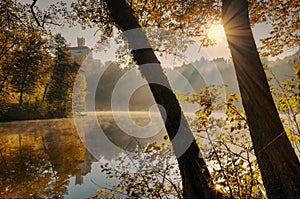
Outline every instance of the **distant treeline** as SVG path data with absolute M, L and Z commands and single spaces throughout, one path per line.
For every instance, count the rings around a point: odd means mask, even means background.
M 202 76 L 200 68 L 204 68 L 209 69 L 214 65 L 220 74 L 222 79 L 222 82 L 225 87 L 226 93 L 231 94 L 239 94 L 239 90 L 232 61 L 229 59 L 219 58 L 212 60 L 201 58 L 200 60 L 177 67 L 165 69 L 174 90 L 178 90 L 183 94 L 189 92 L 191 87 L 194 91 L 198 92 L 202 91 L 205 86 L 209 86 Z M 130 67 L 121 68 L 119 64 L 115 62 L 108 62 L 102 65 L 97 69 L 92 67 L 88 67 L 92 70 L 86 70 L 87 90 L 87 104 L 90 104 L 91 97 L 95 97 L 95 107 L 97 111 L 111 110 L 111 103 L 113 91 L 116 87 L 117 82 L 129 72 L 129 70 L 134 68 Z M 141 111 L 147 110 L 155 103 L 148 85 L 143 85 L 132 94 L 128 105 L 121 103 L 125 98 L 125 94 L 129 89 L 123 89 L 124 95 L 121 92 L 116 95 L 119 99 L 114 99 L 120 102 L 120 107 L 116 107 L 124 111 L 128 106 L 130 110 L 137 110 Z M 271 61 L 263 60 L 263 63 L 267 65 L 271 70 L 266 72 L 268 76 L 271 71 L 278 80 L 273 79 L 270 81 L 275 87 L 278 86 L 275 81 L 284 81 L 287 77 L 291 77 L 295 75 L 293 71 L 293 58 L 300 53 L 299 52 L 283 59 L 278 59 L 275 61 Z M 136 75 L 128 81 L 122 81 L 122 88 L 129 88 L 141 82 L 139 80 L 141 76 L 137 68 L 135 66 Z M 214 78 L 215 69 L 204 73 L 208 76 Z M 98 85 L 96 91 L 95 95 L 93 95 L 94 90 L 88 85 L 94 85 Z M 177 78 L 173 75 L 175 71 L 183 76 L 181 78 Z M 99 78 L 99 73 L 95 72 L 95 70 L 103 69 L 100 79 Z M 87 109 L 91 110 L 92 106 Z M 183 77 L 186 81 L 182 81 Z
M 146 111 L 155 103 L 150 90 L 147 84 L 142 82 L 142 78 L 136 66 L 121 67 L 119 63 L 115 62 L 110 62 L 102 63 L 101 60 L 96 60 L 82 56 L 76 60 L 72 60 L 71 54 L 64 38 L 59 34 L 55 35 L 52 39 L 47 39 L 38 32 L 31 31 L 27 36 L 22 38 L 1 54 L 0 61 L 0 120 L 34 119 L 43 118 L 68 117 L 72 115 L 72 103 L 81 106 L 80 111 L 90 111 L 95 109 L 99 111 L 107 110 L 111 110 L 112 95 L 117 83 L 133 69 L 135 71 L 130 79 L 121 83 L 123 89 L 117 93 L 115 101 L 117 104 L 116 110 L 121 110 Z M 195 61 L 190 63 L 183 64 L 179 67 L 169 68 L 164 69 L 174 90 L 179 90 L 182 95 L 192 90 L 198 92 L 202 91 L 205 86 L 209 86 L 205 79 L 210 78 L 216 78 L 216 70 L 221 76 L 221 83 L 225 85 L 227 94 L 239 94 L 233 63 L 230 59 L 218 58 L 213 60 L 209 60 L 202 57 Z M 271 71 L 277 79 L 270 80 L 276 88 L 276 81 L 282 81 L 294 75 L 293 70 L 293 59 L 294 55 L 281 59 L 274 61 L 263 61 L 270 69 L 267 74 Z M 130 87 L 140 85 L 130 96 L 129 103 L 126 105 L 126 97 Z M 76 96 L 72 101 L 72 95 L 74 91 L 81 94 Z M 81 69 L 83 61 L 86 66 Z M 180 74 L 182 78 L 178 78 L 176 74 Z M 299 51 L 295 54 L 299 57 Z M 75 82 L 76 75 L 78 81 Z M 205 73 L 201 72 L 205 69 Z M 96 84 L 96 88 L 92 87 Z

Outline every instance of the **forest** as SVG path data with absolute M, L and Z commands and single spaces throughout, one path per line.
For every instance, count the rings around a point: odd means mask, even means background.
M 90 198 L 291 198 L 297 198 L 300 194 L 300 137 L 299 114 L 300 110 L 299 27 L 299 3 L 294 0 L 281 1 L 239 0 L 206 1 L 202 0 L 91 0 L 75 0 L 71 2 L 57 1 L 42 8 L 39 0 L 30 1 L 6 0 L 0 2 L 0 110 L 0 121 L 31 119 L 65 118 L 72 116 L 73 107 L 80 107 L 80 112 L 91 111 L 84 104 L 95 101 L 96 110 L 110 110 L 110 105 L 113 101 L 113 89 L 117 87 L 116 82 L 133 68 L 147 84 L 139 89 L 129 103 L 131 111 L 146 110 L 153 104 L 157 104 L 166 133 L 160 143 L 151 143 L 144 147 L 138 144 L 135 150 L 131 150 L 131 158 L 127 155 L 114 160 L 117 166 L 112 168 L 108 162 L 100 166 L 102 172 L 109 178 L 118 179 L 118 183 L 109 188 L 101 187 Z M 76 24 L 84 28 L 96 28 L 99 36 L 96 46 L 100 51 L 108 50 L 111 46 L 110 40 L 117 44 L 116 57 L 117 61 L 101 63 L 106 69 L 94 88 L 90 90 L 89 85 L 99 74 L 91 63 L 89 70 L 81 70 L 87 58 L 83 57 L 73 60 L 66 39 L 59 33 L 54 33 L 51 28 L 58 26 L 72 27 Z M 229 60 L 222 59 L 208 60 L 200 57 L 196 61 L 171 69 L 163 68 L 158 54 L 169 54 L 183 57 L 189 45 L 198 42 L 204 47 L 215 45 L 217 41 L 208 37 L 208 29 L 215 22 L 223 25 L 231 56 Z M 199 64 L 205 66 L 212 62 L 216 65 L 220 73 L 224 78 L 224 85 L 207 85 L 201 80 L 194 78 L 193 66 Z M 196 90 L 185 93 L 173 90 L 167 73 L 173 70 L 185 75 Z M 0 172 L 1 186 L 9 181 L 5 177 L 14 173 L 10 171 L 11 164 L 7 164 L 6 160 L 11 152 L 7 146 L 8 142 L 1 145 L 1 163 L 7 170 Z M 272 29 L 267 37 L 261 40 L 262 45 L 257 47 L 251 27 L 261 23 L 268 24 Z M 291 49 L 296 49 L 294 54 L 281 60 L 262 62 L 265 57 L 275 57 Z M 198 105 L 192 118 L 185 115 L 181 102 Z M 83 159 L 85 149 L 81 148 L 77 153 L 77 160 Z M 78 116 L 82 125 L 87 125 L 84 114 Z M 48 154 L 55 175 L 55 159 Z M 44 143 L 44 149 L 50 146 L 41 136 L 39 143 Z M 213 112 L 224 112 L 220 119 Z M 78 135 L 81 136 L 81 129 L 77 127 Z M 19 146 L 22 139 L 19 133 Z M 233 80 L 237 86 L 232 86 Z
M 3 54 L 1 58 L 1 91 L 3 99 L 1 106 L 1 116 L 2 120 L 8 119 L 30 119 L 58 117 L 66 117 L 71 108 L 71 101 L 73 85 L 76 75 L 79 69 L 80 65 L 71 59 L 71 55 L 65 40 L 60 34 L 54 35 L 53 40 L 46 39 L 37 31 L 27 30 L 26 32 L 19 32 L 18 38 L 12 34 L 16 34 L 16 32 L 9 32 L 6 30 L 3 40 Z M 6 98 L 12 100 L 11 104 L 6 102 Z M 33 34 L 28 37 L 27 31 Z M 84 87 L 84 81 L 82 81 L 82 87 Z M 22 33 L 24 34 L 22 39 Z M 15 39 L 15 41 L 10 40 Z

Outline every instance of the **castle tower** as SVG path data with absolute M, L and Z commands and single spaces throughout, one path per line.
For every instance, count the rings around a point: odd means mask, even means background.
M 72 59 L 76 62 L 80 64 L 83 63 L 81 62 L 87 58 L 89 59 L 93 59 L 93 57 L 92 52 L 90 48 L 86 46 L 85 42 L 85 38 L 83 37 L 77 37 L 77 46 L 69 48 L 72 56 Z
M 77 37 L 77 45 L 78 47 L 82 47 L 85 46 L 85 38 L 83 37 L 79 37 L 81 38 Z

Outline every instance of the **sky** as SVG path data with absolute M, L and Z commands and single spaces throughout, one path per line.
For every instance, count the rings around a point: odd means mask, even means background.
M 220 40 L 214 46 L 205 48 L 201 48 L 200 53 L 199 50 L 200 49 L 199 45 L 193 45 L 189 48 L 185 54 L 192 55 L 193 59 L 200 59 L 201 56 L 204 56 L 205 58 L 212 59 L 222 57 L 226 59 L 230 58 L 230 53 L 227 42 L 225 37 Z M 71 28 L 66 27 L 60 28 L 56 28 L 56 32 L 61 32 L 71 46 L 77 46 L 77 37 L 84 37 L 86 41 L 86 45 L 91 48 L 93 48 L 98 39 L 99 35 L 94 35 L 97 29 L 90 29 L 82 30 L 79 26 Z M 260 39 L 267 37 L 269 32 L 271 31 L 271 26 L 264 24 L 256 24 L 252 29 L 254 37 L 257 47 L 261 46 Z M 105 53 L 93 53 L 94 58 L 102 60 L 104 62 L 109 60 L 114 59 L 114 49 L 110 49 L 112 50 Z M 275 60 L 278 58 L 282 59 L 283 58 L 296 52 L 297 48 L 287 51 L 280 55 L 276 57 L 269 57 L 269 60 Z M 164 57 L 160 57 L 161 62 L 164 63 Z M 171 57 L 166 59 L 172 59 Z
M 188 57 L 189 61 L 193 61 L 203 56 L 208 59 L 212 59 L 222 57 L 226 59 L 230 58 L 230 53 L 226 39 L 224 37 L 218 40 L 216 45 L 212 47 L 204 48 L 200 49 L 199 44 L 191 45 L 185 54 L 189 56 Z M 53 31 L 57 33 L 61 33 L 66 39 L 70 46 L 77 46 L 77 37 L 84 37 L 86 42 L 86 46 L 93 48 L 97 41 L 100 34 L 95 35 L 96 29 L 89 29 L 82 30 L 80 26 L 69 28 L 68 26 L 62 27 L 52 27 Z M 259 40 L 268 36 L 268 34 L 271 30 L 270 25 L 262 24 L 257 24 L 252 29 L 255 41 L 258 47 L 261 46 L 261 42 Z M 115 59 L 114 58 L 114 52 L 115 48 L 113 46 L 108 52 L 104 52 L 100 53 L 93 52 L 93 58 L 99 59 L 103 62 Z M 176 65 L 176 58 L 169 56 L 159 57 L 159 58 L 163 64 L 167 65 L 171 64 Z M 44 1 L 40 0 L 37 4 L 41 9 L 47 8 L 49 4 L 58 1 L 54 0 Z M 269 60 L 274 60 L 278 58 L 283 58 L 291 54 L 295 53 L 297 49 L 296 48 L 285 52 L 277 57 L 269 58 Z M 24 2 L 31 3 L 31 0 L 20 0 L 20 2 Z M 73 1 L 73 0 L 67 2 L 69 3 Z
M 208 59 L 212 59 L 222 57 L 226 59 L 230 58 L 230 53 L 227 42 L 225 37 L 217 41 L 216 45 L 212 46 L 213 47 L 201 48 L 200 49 L 199 44 L 191 45 L 185 54 L 189 56 L 189 61 L 193 61 L 201 58 L 202 56 Z M 61 32 L 66 39 L 70 46 L 77 46 L 77 37 L 84 37 L 86 42 L 86 46 L 93 48 L 96 43 L 98 39 L 99 35 L 94 35 L 97 29 L 90 29 L 82 30 L 80 26 L 70 28 L 66 27 L 60 28 L 55 28 L 55 32 Z M 259 24 L 254 26 L 252 30 L 257 47 L 261 46 L 260 39 L 264 38 L 268 36 L 271 29 L 269 25 L 263 24 Z M 115 48 L 112 47 L 109 51 L 99 53 L 93 52 L 93 56 L 95 59 L 99 59 L 103 62 L 115 60 L 114 53 Z M 159 58 L 163 65 L 176 65 L 174 57 L 170 56 L 164 56 Z M 277 58 L 281 59 L 296 52 L 296 48 L 289 51 L 286 51 L 282 54 L 276 57 L 270 57 L 269 60 L 276 60 Z M 180 60 L 178 64 L 179 66 Z

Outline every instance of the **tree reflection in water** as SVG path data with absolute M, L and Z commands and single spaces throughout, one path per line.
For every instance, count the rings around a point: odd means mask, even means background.
M 69 188 L 74 187 L 73 183 L 83 185 L 83 177 L 90 173 L 95 177 L 100 173 L 100 168 L 96 168 L 94 174 L 91 166 L 93 162 L 97 161 L 86 149 L 79 137 L 72 118 L 68 119 L 59 119 L 10 122 L 0 123 L 0 198 L 62 198 L 70 195 L 73 196 L 80 190 L 87 197 L 96 192 L 89 190 L 89 186 L 87 181 L 87 186 L 80 187 L 76 187 L 77 191 Z M 140 147 L 145 147 L 149 143 L 155 141 L 160 142 L 165 134 L 164 128 L 154 136 L 147 138 L 139 138 L 128 135 L 120 129 L 114 121 L 111 114 L 102 114 L 97 115 L 105 134 L 100 137 L 95 137 L 87 132 L 80 132 L 85 142 L 89 143 L 93 147 L 95 151 L 99 152 L 99 156 L 95 156 L 109 161 L 119 156 L 120 151 L 131 151 L 135 149 L 138 143 Z M 133 118 L 138 125 L 146 125 L 149 121 L 149 114 L 134 114 Z M 92 131 L 97 131 L 97 127 L 85 122 L 84 125 L 89 126 Z M 116 146 L 116 151 L 110 150 L 108 146 L 112 145 Z M 99 183 L 108 183 L 102 181 Z M 125 122 L 129 125 L 127 121 L 122 121 Z
M 0 198 L 62 198 L 67 192 L 67 187 L 69 184 L 69 178 L 75 175 L 79 175 L 86 173 L 87 164 L 84 160 L 89 155 L 82 144 L 70 119 L 58 122 L 57 121 L 47 122 L 35 122 L 33 126 L 37 127 L 30 130 L 32 122 L 20 122 L 13 125 L 7 123 L 1 124 L 0 129 L 1 144 L 0 149 Z M 12 125 L 15 128 L 5 128 Z M 91 156 L 89 159 L 92 160 Z

